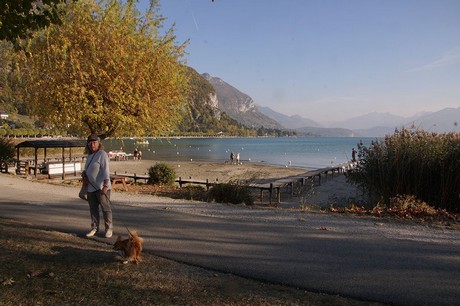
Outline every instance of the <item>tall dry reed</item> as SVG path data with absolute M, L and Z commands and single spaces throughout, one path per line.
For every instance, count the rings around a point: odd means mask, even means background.
M 376 140 L 368 147 L 358 143 L 358 164 L 356 170 L 349 177 L 351 181 L 368 191 L 377 200 L 389 205 L 391 198 L 400 195 L 411 195 L 430 204 L 434 207 L 454 211 L 460 211 L 460 133 L 433 133 L 422 130 L 411 130 L 405 128 L 395 131 L 394 135 L 388 135 L 382 140 Z

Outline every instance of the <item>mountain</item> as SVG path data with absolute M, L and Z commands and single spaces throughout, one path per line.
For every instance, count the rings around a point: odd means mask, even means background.
M 446 108 L 436 112 L 430 113 L 411 121 L 407 121 L 405 127 L 409 128 L 414 127 L 420 129 L 426 130 L 426 131 L 442 133 L 443 132 L 458 132 L 460 129 L 458 125 L 460 124 L 460 107 L 456 108 Z
M 394 130 L 395 127 L 400 127 L 404 125 L 410 119 L 400 116 L 394 115 L 390 113 L 380 113 L 374 112 L 368 114 L 355 117 L 339 122 L 335 122 L 332 126 L 338 126 L 344 128 L 355 130 L 362 130 L 369 129 L 377 127 L 390 127 Z
M 410 117 L 404 117 L 393 115 L 389 113 L 374 113 L 352 118 L 342 122 L 336 123 L 337 126 L 353 129 L 357 135 L 365 136 L 380 137 L 385 135 L 394 133 L 395 129 L 401 127 L 422 129 L 428 131 L 441 133 L 446 132 L 459 131 L 458 124 L 460 124 L 460 107 L 458 108 L 446 108 L 436 112 L 422 112 Z
M 256 128 L 261 127 L 276 129 L 281 129 L 283 128 L 279 123 L 260 112 L 251 97 L 239 91 L 239 90 L 225 82 L 220 78 L 214 77 L 207 73 L 201 75 L 212 85 L 215 90 L 218 101 L 218 105 L 219 109 L 238 121 L 238 122 L 247 126 Z
M 219 108 L 219 102 L 215 91 L 212 85 L 201 75 L 192 68 L 187 66 L 187 72 L 190 78 L 190 89 L 188 98 L 189 102 L 183 112 L 181 121 L 178 125 L 178 129 L 182 132 L 193 133 L 206 133 L 213 134 L 222 133 L 243 136 L 247 136 L 252 133 L 245 127 L 229 116 Z
M 353 130 L 356 134 L 357 136 L 370 137 L 384 137 L 385 135 L 392 134 L 395 132 L 396 127 L 382 126 L 377 126 L 366 129 L 357 129 Z
M 348 129 L 338 128 L 332 128 L 312 127 L 304 127 L 302 128 L 298 128 L 294 130 L 299 134 L 297 135 L 314 136 L 335 137 L 348 137 L 361 136 L 363 135 L 358 135 L 353 131 Z
M 306 127 L 321 127 L 321 125 L 314 121 L 310 119 L 302 117 L 298 115 L 288 116 L 275 111 L 268 107 L 257 106 L 260 112 L 269 117 L 273 119 L 279 123 L 285 128 L 290 129 L 296 129 Z
M 342 121 L 333 123 L 330 128 L 321 129 L 321 125 L 312 120 L 304 118 L 300 116 L 289 116 L 276 112 L 269 108 L 258 106 L 260 111 L 269 117 L 277 121 L 286 128 L 293 129 L 300 134 L 327 136 L 359 136 L 380 137 L 394 133 L 395 129 L 403 127 L 410 128 L 416 128 L 438 133 L 449 132 L 458 132 L 460 129 L 460 107 L 456 108 L 446 108 L 436 112 L 421 112 L 409 117 L 400 116 L 389 113 L 379 113 L 375 112 L 355 117 Z

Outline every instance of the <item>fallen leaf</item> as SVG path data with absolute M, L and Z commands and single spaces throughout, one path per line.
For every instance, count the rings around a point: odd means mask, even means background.
M 43 273 L 43 271 L 41 270 L 34 270 L 36 271 L 29 272 L 27 275 L 28 278 L 38 277 L 42 275 Z
M 6 286 L 7 285 L 13 285 L 14 281 L 15 282 L 10 276 L 9 278 L 5 278 L 2 282 L 2 285 Z

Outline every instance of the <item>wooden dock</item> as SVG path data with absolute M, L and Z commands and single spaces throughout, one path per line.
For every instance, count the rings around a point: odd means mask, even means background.
M 269 192 L 269 204 L 272 205 L 272 201 L 275 194 L 278 205 L 281 201 L 281 188 L 286 188 L 289 193 L 290 189 L 290 197 L 294 196 L 294 185 L 306 186 L 308 180 L 313 183 L 317 180 L 318 185 L 321 185 L 321 181 L 323 176 L 327 179 L 328 175 L 332 176 L 335 174 L 344 173 L 354 167 L 354 163 L 350 162 L 334 166 L 319 169 L 315 170 L 309 171 L 303 174 L 279 179 L 269 183 L 259 184 L 255 183 L 251 183 L 247 184 L 247 187 L 261 190 L 260 191 L 260 197 L 262 202 L 264 190 Z

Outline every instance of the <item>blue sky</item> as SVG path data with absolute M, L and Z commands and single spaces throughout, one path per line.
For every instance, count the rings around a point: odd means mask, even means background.
M 213 0 L 160 0 L 160 14 L 167 18 L 167 27 L 174 21 L 178 43 L 190 39 L 186 63 L 201 73 L 205 72 L 222 79 L 253 98 L 257 105 L 266 106 L 287 115 L 300 115 L 322 123 L 338 121 L 373 112 L 388 112 L 403 116 L 410 116 L 423 111 L 437 111 L 444 107 L 460 107 L 460 0 L 409 1 L 404 0 Z M 147 4 L 148 0 L 140 0 L 141 5 Z

